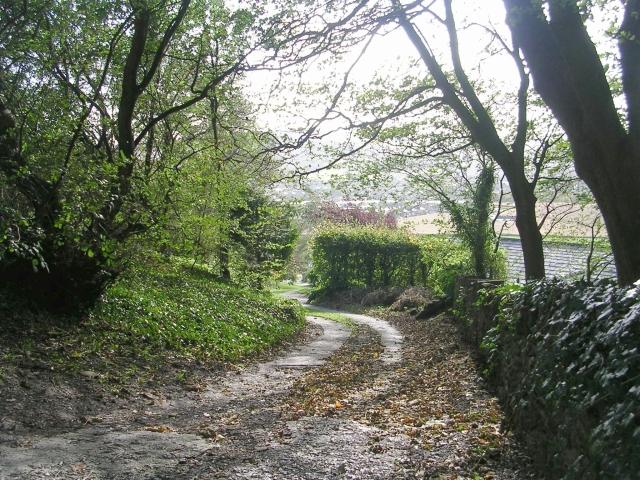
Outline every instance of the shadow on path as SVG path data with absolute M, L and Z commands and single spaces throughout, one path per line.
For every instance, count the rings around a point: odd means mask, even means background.
M 0 444 L 0 479 L 34 479 L 55 478 L 78 479 L 158 479 L 217 478 L 310 479 L 342 477 L 349 478 L 393 478 L 398 460 L 409 447 L 408 436 L 389 437 L 383 453 L 372 455 L 368 450 L 373 438 L 380 438 L 382 432 L 377 428 L 342 419 L 304 416 L 295 421 L 282 418 L 282 409 L 293 381 L 307 369 L 320 367 L 349 337 L 351 330 L 340 323 L 309 315 L 308 320 L 322 328 L 323 333 L 306 345 L 297 346 L 275 360 L 221 373 L 213 373 L 203 380 L 203 390 L 194 392 L 162 393 L 143 411 L 122 408 L 104 414 L 100 424 L 86 424 L 72 432 L 49 436 L 33 432 L 25 435 L 17 445 Z M 344 314 L 375 329 L 380 335 L 385 348 L 383 363 L 399 362 L 402 336 L 386 322 L 362 315 Z M 289 293 L 288 297 L 306 302 L 306 297 Z M 312 311 L 321 308 L 304 305 Z

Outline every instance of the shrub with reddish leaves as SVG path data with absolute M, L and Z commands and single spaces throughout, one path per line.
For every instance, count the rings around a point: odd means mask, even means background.
M 337 224 L 355 226 L 359 225 L 366 226 L 378 226 L 393 229 L 397 229 L 397 221 L 395 215 L 391 212 L 381 212 L 371 208 L 365 209 L 358 205 L 350 202 L 343 206 L 331 201 L 327 201 L 322 203 L 316 211 L 311 213 L 312 218 L 321 221 L 326 221 Z

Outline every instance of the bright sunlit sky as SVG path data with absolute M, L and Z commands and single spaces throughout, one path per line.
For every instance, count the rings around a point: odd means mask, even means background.
M 321 58 L 308 69 L 301 78 L 292 72 L 279 79 L 278 74 L 273 72 L 253 72 L 248 75 L 246 91 L 260 109 L 256 112 L 258 124 L 282 135 L 303 127 L 309 118 L 317 118 L 324 113 L 327 103 L 342 81 L 344 74 L 362 51 L 362 43 L 342 59 Z M 505 23 L 505 10 L 502 0 L 455 0 L 453 4 L 458 31 L 463 66 L 472 80 L 481 79 L 484 84 L 490 86 L 491 94 L 505 95 L 516 94 L 518 83 L 518 76 L 514 61 L 501 49 L 497 52 L 499 45 L 494 42 L 492 53 L 488 52 L 489 34 L 481 27 L 489 27 L 498 31 L 507 44 L 511 45 L 509 31 Z M 409 73 L 421 78 L 427 75 L 427 69 L 420 61 L 415 49 L 402 30 L 395 24 L 375 37 L 350 74 L 349 80 L 351 91 L 360 90 L 370 83 L 377 73 L 400 79 Z M 447 72 L 450 59 L 447 34 L 444 27 L 433 21 L 428 14 L 424 14 L 414 22 Z M 605 21 L 590 24 L 592 38 L 604 42 Z M 300 95 L 301 85 L 309 89 L 322 84 L 331 86 L 319 96 Z M 505 101 L 501 114 L 515 118 L 515 106 Z M 349 96 L 345 95 L 338 107 L 344 112 L 350 112 Z M 346 134 L 342 131 L 323 141 L 329 143 L 341 140 Z M 272 86 L 278 81 L 285 87 L 272 92 Z M 613 44 L 608 44 L 599 51 L 612 51 Z M 332 122 L 323 128 L 334 129 L 338 122 Z M 441 2 L 436 2 L 442 11 Z
M 349 79 L 352 85 L 367 85 L 374 77 L 377 72 L 389 73 L 398 72 L 398 78 L 410 70 L 413 74 L 425 74 L 426 68 L 420 64 L 418 69 L 409 70 L 409 66 L 418 58 L 414 47 L 400 28 L 393 26 L 374 38 L 367 50 L 351 73 Z M 259 114 L 259 123 L 279 132 L 283 130 L 283 126 L 292 120 L 291 114 L 281 116 L 273 112 L 274 108 L 281 103 L 287 103 L 290 107 L 295 103 L 297 108 L 291 108 L 292 113 L 297 113 L 304 117 L 320 115 L 324 110 L 317 101 L 311 101 L 317 108 L 312 107 L 302 108 L 305 99 L 296 96 L 296 92 L 290 88 L 269 97 L 269 86 L 278 80 L 278 75 L 274 72 L 254 72 L 249 75 L 247 91 L 261 103 L 270 102 Z M 517 80 L 513 62 L 504 56 L 489 59 L 481 52 L 486 43 L 480 40 L 488 38 L 478 27 L 461 33 L 461 52 L 465 66 L 469 68 L 476 68 L 481 54 L 485 59 L 481 66 L 483 75 L 494 77 L 502 82 L 512 82 Z M 468 0 L 459 0 L 454 3 L 460 24 L 466 18 L 485 25 L 495 25 L 508 39 L 508 31 L 504 23 L 505 11 L 501 0 L 484 0 L 480 2 Z M 350 55 L 340 60 L 323 58 L 314 64 L 301 79 L 307 85 L 327 83 L 336 83 L 342 80 L 345 71 L 349 68 L 360 53 L 363 45 L 353 49 Z M 441 58 L 445 59 L 448 43 L 442 27 L 435 29 L 429 24 L 427 15 L 415 22 L 429 42 L 432 48 L 442 53 Z M 289 80 L 293 86 L 297 83 L 297 78 Z

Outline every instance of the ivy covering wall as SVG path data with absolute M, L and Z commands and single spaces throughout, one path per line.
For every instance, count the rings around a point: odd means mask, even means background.
M 520 287 L 506 287 L 481 296 L 467 316 L 479 315 L 499 307 L 491 329 L 486 334 L 483 347 L 488 357 L 488 373 L 507 412 L 510 425 L 530 447 L 545 471 L 546 478 L 587 479 L 637 479 L 640 465 L 640 284 L 620 289 L 611 281 L 565 283 L 560 280 L 543 280 Z M 468 328 L 478 327 L 483 322 L 472 322 Z

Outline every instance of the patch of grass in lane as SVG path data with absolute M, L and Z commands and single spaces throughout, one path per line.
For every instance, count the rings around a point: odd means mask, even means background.
M 344 315 L 338 313 L 328 312 L 317 310 L 312 308 L 307 310 L 308 315 L 320 317 L 324 318 L 343 324 L 351 329 L 353 333 L 356 329 L 356 322 L 352 319 Z
M 293 291 L 298 292 L 304 294 L 308 293 L 311 289 L 311 287 L 292 284 L 288 282 L 277 282 L 273 288 L 270 288 L 271 293 L 277 294 L 287 292 Z

